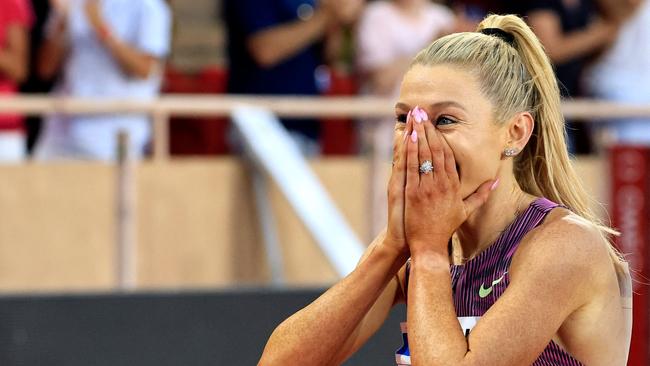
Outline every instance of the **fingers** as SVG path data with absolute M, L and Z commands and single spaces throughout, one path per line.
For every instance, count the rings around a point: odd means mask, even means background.
M 393 159 L 392 174 L 389 182 L 388 193 L 389 206 L 394 204 L 398 204 L 403 201 L 403 195 L 406 176 L 406 148 L 408 143 L 408 139 L 412 128 L 411 124 L 407 122 L 403 135 L 395 146 Z
M 491 180 L 487 181 L 480 185 L 478 189 L 471 195 L 463 201 L 465 206 L 465 211 L 468 218 L 475 210 L 476 210 L 480 207 L 486 202 L 488 198 L 490 193 L 498 186 L 499 180 Z
M 456 167 L 455 157 L 452 150 L 444 137 L 441 137 L 440 140 L 443 146 L 444 156 L 444 168 L 447 175 L 452 182 L 452 184 L 456 185 L 460 184 L 459 179 L 458 171 Z
M 422 163 L 426 161 L 430 161 L 433 162 L 432 157 L 431 151 L 428 144 L 427 139 L 427 134 L 425 131 L 425 127 L 426 119 L 422 120 L 421 116 L 415 116 L 413 125 L 414 129 L 417 133 L 418 162 L 419 183 L 428 182 L 433 183 L 433 176 L 432 172 L 426 174 L 422 173 L 419 173 L 419 168 Z M 426 117 L 426 113 L 422 112 L 425 114 L 422 116 Z
M 407 139 L 406 158 L 406 185 L 407 189 L 410 187 L 417 189 L 419 185 L 420 178 L 419 169 L 419 159 L 418 132 L 415 128 L 416 122 L 413 121 L 414 118 L 412 114 L 411 119 L 412 131 Z
M 434 166 L 434 172 L 437 173 L 438 178 L 440 173 L 444 168 L 444 161 L 445 163 L 444 151 L 441 142 L 442 138 L 433 125 L 431 121 L 427 121 L 423 124 L 426 132 L 427 146 L 431 153 L 433 166 Z
M 401 171 L 403 174 L 402 183 L 405 178 L 406 162 L 406 147 L 408 139 L 412 131 L 412 123 L 408 122 L 408 116 L 407 118 L 407 122 L 402 135 L 398 137 L 393 149 L 392 173 L 395 174 L 399 172 L 401 167 Z M 409 114 L 410 117 L 410 111 Z

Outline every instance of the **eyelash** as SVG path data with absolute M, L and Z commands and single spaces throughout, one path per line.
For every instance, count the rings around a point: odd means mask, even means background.
M 436 121 L 436 125 L 447 125 L 457 123 L 457 121 L 452 118 L 445 116 L 440 116 Z M 400 123 L 406 123 L 407 115 L 405 114 L 399 114 L 397 117 L 397 121 Z M 448 123 L 440 124 L 439 122 L 443 120 L 448 121 Z

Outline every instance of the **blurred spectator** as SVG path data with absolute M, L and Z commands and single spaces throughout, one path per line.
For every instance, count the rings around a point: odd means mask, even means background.
M 153 99 L 159 94 L 164 59 L 170 48 L 171 15 L 166 2 L 162 0 L 71 0 L 67 1 L 59 0 L 53 3 L 55 9 L 52 13 L 46 31 L 46 38 L 39 59 L 39 70 L 42 77 L 52 77 L 62 66 L 62 77 L 55 89 L 56 95 L 90 98 Z M 52 115 L 47 118 L 43 135 L 37 146 L 37 158 L 46 160 L 72 158 L 111 160 L 116 156 L 116 134 L 122 130 L 129 134 L 131 153 L 137 157 L 142 156 L 152 133 L 148 116 L 142 115 L 88 115 L 76 116 Z
M 365 0 L 322 0 L 317 3 L 313 0 L 224 0 L 223 14 L 228 30 L 229 81 L 228 92 L 238 94 L 295 95 L 319 95 L 327 87 L 318 72 L 319 66 L 325 63 L 323 43 L 330 33 L 340 35 L 335 28 L 353 23 L 361 11 Z M 318 143 L 320 127 L 316 120 L 282 120 L 286 128 L 290 131 L 304 153 L 314 155 L 320 150 Z
M 32 20 L 31 10 L 27 0 L 0 0 L 0 94 L 6 95 L 16 93 L 18 89 L 18 84 L 26 78 L 29 53 L 29 30 Z M 25 138 L 22 117 L 15 115 L 0 115 L 0 162 L 19 162 L 25 158 Z
M 446 2 L 454 10 L 457 15 L 461 15 L 474 24 L 471 29 L 467 29 L 464 31 L 474 31 L 478 25 L 478 23 L 490 13 L 499 14 L 503 14 L 508 13 L 508 1 L 502 0 L 450 0 Z
M 630 15 L 620 13 L 625 4 L 616 2 L 617 7 L 611 11 L 616 13 L 614 17 L 621 16 L 626 17 L 616 40 L 610 49 L 606 51 L 588 71 L 585 79 L 587 88 L 594 97 L 615 102 L 637 104 L 650 104 L 650 0 L 640 0 L 634 5 Z M 613 121 L 608 126 L 618 143 L 629 144 L 650 144 L 650 118 L 632 118 Z
M 394 0 L 392 1 L 378 1 L 368 4 L 361 16 L 357 30 L 356 42 L 357 50 L 357 65 L 363 81 L 363 92 L 369 94 L 397 98 L 402 77 L 416 53 L 437 38 L 454 30 L 455 16 L 448 7 L 425 0 Z M 385 186 L 388 174 L 386 163 L 390 161 L 393 133 L 395 122 L 394 117 L 382 120 L 363 122 L 361 130 L 362 139 L 372 155 L 372 170 L 381 176 L 374 180 L 372 189 L 373 205 L 371 209 L 373 213 L 371 235 L 375 236 L 386 223 L 386 201 Z
M 446 7 L 426 0 L 394 0 L 392 1 L 378 1 L 368 4 L 362 14 L 357 30 L 356 42 L 357 46 L 357 65 L 364 81 L 364 90 L 371 94 L 389 96 L 397 96 L 400 82 L 412 59 L 418 51 L 440 36 L 451 32 L 454 27 L 454 13 Z
M 34 23 L 30 33 L 30 40 L 29 53 L 33 57 L 30 57 L 27 78 L 20 87 L 21 93 L 34 93 L 38 94 L 47 93 L 51 91 L 55 77 L 51 79 L 43 79 L 38 75 L 37 68 L 37 62 L 38 58 L 34 56 L 37 55 L 43 41 L 43 33 L 45 24 L 49 16 L 50 10 L 50 0 L 32 0 L 31 4 L 34 14 Z M 26 146 L 28 155 L 32 153 L 42 126 L 42 116 L 29 116 L 25 118 Z
M 544 46 L 555 67 L 561 90 L 564 97 L 577 97 L 584 96 L 580 81 L 588 60 L 611 44 L 616 37 L 618 26 L 617 22 L 597 18 L 596 6 L 591 0 L 532 0 L 526 1 L 513 2 L 509 12 L 524 15 Z M 587 153 L 591 150 L 589 132 L 584 124 L 568 122 L 568 130 L 570 150 L 576 153 Z

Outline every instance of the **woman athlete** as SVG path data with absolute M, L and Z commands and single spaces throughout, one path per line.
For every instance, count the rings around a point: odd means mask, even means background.
M 417 55 L 403 80 L 396 112 L 393 171 L 388 185 L 389 215 L 387 228 L 369 247 L 355 270 L 309 305 L 280 324 L 270 337 L 260 360 L 260 365 L 339 365 L 360 348 L 382 324 L 393 305 L 404 301 L 407 305 L 407 323 L 402 325 L 405 343 L 395 356 L 399 365 L 626 365 L 631 335 L 631 287 L 628 266 L 608 241 L 613 230 L 600 224 L 589 208 L 589 199 L 572 166 L 567 153 L 558 87 L 551 65 L 538 39 L 519 17 L 491 15 L 480 24 L 477 32 L 453 34 L 439 39 Z

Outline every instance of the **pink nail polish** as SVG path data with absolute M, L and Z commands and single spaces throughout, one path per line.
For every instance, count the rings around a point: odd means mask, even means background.
M 411 133 L 411 138 L 412 142 L 417 142 L 417 131 L 413 130 L 412 135 Z
M 413 110 L 413 114 L 414 118 L 417 123 L 421 123 L 422 122 L 421 115 L 421 110 L 418 105 Z
M 407 115 L 407 117 L 406 122 L 408 123 L 410 119 L 412 114 L 412 110 L 410 110 Z
M 494 191 L 497 187 L 499 183 L 500 180 L 498 178 L 492 185 L 490 188 L 491 191 Z
M 420 112 L 421 120 L 424 121 L 428 120 L 428 116 L 426 112 L 422 109 L 420 109 Z

